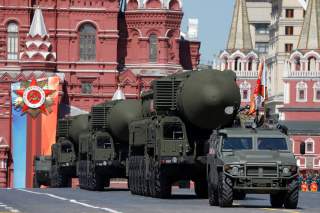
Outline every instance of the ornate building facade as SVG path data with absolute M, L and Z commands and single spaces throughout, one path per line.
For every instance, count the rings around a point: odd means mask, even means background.
M 320 0 L 301 1 L 297 0 L 236 0 L 230 32 L 226 50 L 222 51 L 219 58 L 221 70 L 230 69 L 237 74 L 243 105 L 249 104 L 257 77 L 257 65 L 260 58 L 265 58 L 267 67 L 267 83 L 269 98 L 267 105 L 270 110 L 271 114 L 275 116 L 289 128 L 290 137 L 293 143 L 293 150 L 297 157 L 297 161 L 302 170 L 320 170 L 320 91 L 320 5 Z M 300 145 L 303 141 L 306 145 L 306 155 L 300 155 Z M 267 47 L 261 49 L 260 43 L 268 43 Z
M 59 108 L 60 116 L 88 112 L 91 106 L 111 99 L 118 88 L 123 91 L 126 98 L 138 98 L 142 90 L 148 89 L 152 80 L 159 77 L 186 70 L 196 69 L 199 59 L 200 42 L 195 40 L 189 40 L 180 36 L 180 28 L 183 15 L 182 6 L 182 0 L 71 0 L 0 0 L 0 139 L 0 163 L 10 155 L 6 145 L 10 146 L 10 115 L 11 107 L 10 86 L 12 82 L 22 81 L 56 75 L 60 77 L 60 101 Z M 9 165 L 3 164 L 6 168 L 0 167 L 0 187 L 8 185 L 8 180 L 4 184 L 3 173 Z

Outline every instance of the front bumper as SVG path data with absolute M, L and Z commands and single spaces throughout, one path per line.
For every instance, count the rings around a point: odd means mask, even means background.
M 298 174 L 297 173 L 293 175 L 284 177 L 280 176 L 276 177 L 268 177 L 260 176 L 262 177 L 242 176 L 233 176 L 228 173 L 225 172 L 226 176 L 228 176 L 232 178 L 233 182 L 233 188 L 239 190 L 245 191 L 248 193 L 252 192 L 253 193 L 271 193 L 277 191 L 284 191 L 288 190 L 288 185 L 293 179 L 297 178 Z

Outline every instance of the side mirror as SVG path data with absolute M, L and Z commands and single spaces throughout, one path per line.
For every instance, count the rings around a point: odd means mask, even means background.
M 306 146 L 305 142 L 301 142 L 303 143 L 300 143 L 300 153 L 301 155 L 305 155 L 305 146 Z

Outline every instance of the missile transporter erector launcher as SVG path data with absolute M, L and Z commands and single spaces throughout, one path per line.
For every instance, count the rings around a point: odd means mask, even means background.
M 110 178 L 126 178 L 126 162 L 128 155 L 128 125 L 133 120 L 141 118 L 141 106 L 139 101 L 135 100 L 119 100 L 108 102 L 92 107 L 90 115 L 81 115 L 59 120 L 58 129 L 58 134 L 57 143 L 52 146 L 52 154 L 53 158 L 52 163 L 52 172 L 51 179 L 53 187 L 69 187 L 71 184 L 71 178 L 78 177 L 80 186 L 82 188 L 93 190 L 103 190 L 110 182 Z
M 51 150 L 52 151 L 51 158 L 51 172 L 50 170 L 51 187 L 70 187 L 72 178 L 77 177 L 77 168 L 79 145 L 79 135 L 85 133 L 89 131 L 89 119 L 90 115 L 87 114 L 61 119 L 58 122 L 57 134 L 56 143 L 52 145 Z
M 206 71 L 187 72 L 174 75 L 156 80 L 152 83 L 152 90 L 143 94 L 141 98 L 143 113 L 143 119 L 137 120 L 131 123 L 129 129 L 130 134 L 129 141 L 129 166 L 128 171 L 130 191 L 135 194 L 164 198 L 171 196 L 171 187 L 174 182 L 181 180 L 193 180 L 195 183 L 195 190 L 198 197 L 207 197 L 206 162 L 206 157 L 209 148 L 208 141 L 213 129 L 219 128 L 231 125 L 233 122 L 240 104 L 240 93 L 235 81 L 236 75 L 231 71 L 226 71 L 222 72 L 213 70 L 204 70 Z
M 139 100 L 120 100 L 108 102 L 92 107 L 91 116 L 91 125 L 89 133 L 80 135 L 79 162 L 78 172 L 80 187 L 92 190 L 103 190 L 104 187 L 108 187 L 110 183 L 110 178 L 127 178 L 126 173 L 126 166 L 128 155 L 128 151 L 129 123 L 134 120 L 141 118 L 141 106 Z

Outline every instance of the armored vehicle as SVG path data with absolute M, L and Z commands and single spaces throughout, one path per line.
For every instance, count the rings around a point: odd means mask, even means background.
M 237 128 L 229 128 L 217 131 L 212 134 L 209 140 L 210 144 L 207 167 L 209 195 L 209 201 L 210 205 L 219 205 L 222 207 L 228 207 L 232 205 L 234 199 L 239 199 L 244 198 L 246 193 L 255 193 L 270 194 L 270 200 L 272 207 L 283 207 L 293 209 L 297 207 L 299 193 L 298 184 L 296 180 L 298 173 L 298 169 L 295 158 L 291 149 L 292 146 L 288 136 L 277 129 L 271 129 L 259 128 L 255 129 Z
M 172 184 L 180 180 L 193 180 L 195 183 L 195 191 L 198 197 L 207 197 L 206 162 L 206 158 L 208 151 L 208 140 L 213 129 L 219 128 L 231 125 L 239 107 L 240 103 L 240 93 L 235 81 L 236 75 L 231 71 L 204 70 L 204 71 L 180 73 L 153 81 L 151 90 L 142 95 L 141 100 L 143 108 L 143 118 L 135 121 L 130 124 L 129 130 L 130 134 L 129 141 L 129 166 L 128 170 L 129 180 L 129 189 L 134 194 L 164 198 L 171 196 L 171 188 Z
M 33 186 L 34 188 L 38 188 L 42 185 L 46 186 L 50 186 L 50 176 L 51 160 L 51 156 L 36 156 L 34 159 L 34 169 Z

